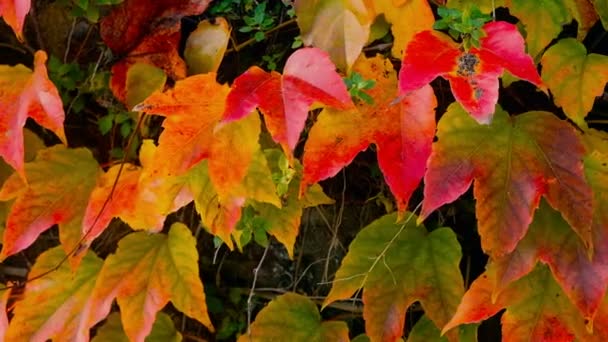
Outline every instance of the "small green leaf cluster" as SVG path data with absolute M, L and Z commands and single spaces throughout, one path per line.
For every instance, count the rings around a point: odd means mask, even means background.
M 473 6 L 471 8 L 463 12 L 457 9 L 442 7 L 438 7 L 438 15 L 442 18 L 436 21 L 433 28 L 437 30 L 448 30 L 448 32 L 454 39 L 458 40 L 462 39 L 464 46 L 467 51 L 471 46 L 479 47 L 479 41 L 484 36 L 484 32 L 481 29 L 485 23 L 491 20 L 492 16 L 482 13 L 477 7 Z
M 375 80 L 367 80 L 362 77 L 363 76 L 356 72 L 352 72 L 349 76 L 344 78 L 344 81 L 351 97 L 354 101 L 361 100 L 368 104 L 373 104 L 374 102 L 373 98 L 364 91 L 371 89 L 375 86 Z
M 86 18 L 89 22 L 97 22 L 99 19 L 102 6 L 114 5 L 119 4 L 123 2 L 123 0 L 62 0 L 61 3 L 67 6 L 70 6 L 72 10 L 71 12 L 72 16 L 77 17 L 82 17 Z

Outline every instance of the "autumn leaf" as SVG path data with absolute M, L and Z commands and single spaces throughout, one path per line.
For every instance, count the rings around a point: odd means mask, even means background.
M 442 336 L 441 331 L 425 314 L 416 323 L 408 335 L 407 342 L 448 342 L 447 336 Z M 478 324 L 471 324 L 469 325 L 461 326 L 458 335 L 458 340 L 462 342 L 478 342 L 477 333 Z
M 195 30 L 188 36 L 185 46 L 184 55 L 188 69 L 190 75 L 211 72 L 216 72 L 225 54 L 230 37 L 231 27 L 225 18 L 214 18 L 213 23 L 209 20 L 204 20 L 200 22 Z
M 361 53 L 370 33 L 370 26 L 374 16 L 373 10 L 366 7 L 365 0 L 296 0 L 294 4 L 297 22 L 300 29 L 300 35 L 305 45 L 317 47 L 327 52 L 334 63 L 341 71 L 348 71 Z
M 470 9 L 473 5 L 478 8 L 481 12 L 486 13 L 490 13 L 494 10 L 499 7 L 505 7 L 505 0 L 448 0 L 446 6 L 451 8 L 458 9 L 462 12 Z
M 60 236 L 64 249 L 68 252 L 72 250 L 81 235 L 80 226 L 89 195 L 93 189 L 100 168 L 89 150 L 83 148 L 69 149 L 60 145 L 38 151 L 37 158 L 33 162 L 25 164 L 25 170 L 28 177 L 28 185 L 24 184 L 22 179 L 14 173 L 4 184 L 0 192 L 0 200 L 5 201 L 16 198 L 9 212 L 3 243 L 3 248 L 0 254 L 1 260 L 26 248 L 36 240 L 38 236 L 55 224 L 59 224 Z
M 0 290 L 0 340 L 5 341 L 5 334 L 8 328 L 9 324 L 7 313 L 7 306 L 9 298 L 11 291 L 10 289 Z M 0 286 L 5 287 L 6 285 L 0 282 Z
M 182 342 L 182 336 L 176 329 L 170 316 L 162 312 L 158 312 L 150 333 L 145 339 L 146 342 Z M 91 342 L 106 342 L 110 341 L 115 342 L 128 342 L 130 341 L 123 329 L 119 312 L 116 312 L 109 315 L 104 323 L 97 331 L 96 335 Z
M 552 275 L 546 267 L 538 265 L 530 274 L 511 285 L 493 300 L 492 293 L 497 281 L 492 271 L 487 271 L 475 280 L 462 299 L 457 311 L 451 321 L 444 326 L 443 333 L 461 324 L 480 322 L 498 313 L 501 309 L 507 308 L 501 319 L 503 341 L 549 341 L 553 342 L 568 341 L 573 341 L 575 337 L 582 341 L 589 341 L 589 334 L 587 333 L 584 320 L 553 279 Z
M 608 3 L 604 0 L 591 0 L 591 1 L 601 20 L 604 28 L 608 30 Z
M 437 103 L 432 89 L 428 85 L 412 92 L 398 101 L 396 74 L 389 60 L 377 56 L 373 58 L 362 57 L 355 65 L 352 71 L 359 73 L 364 79 L 375 81 L 375 86 L 366 93 L 373 99 L 373 103 L 358 102 L 355 108 L 344 111 L 326 108 L 321 113 L 309 133 L 303 155 L 304 171 L 302 186 L 304 187 L 335 175 L 341 169 L 352 162 L 356 155 L 369 147 L 372 143 L 376 144 L 379 165 L 392 192 L 396 198 L 400 212 L 405 211 L 410 197 L 419 184 L 424 174 L 426 163 L 431 151 L 431 146 L 435 132 L 435 116 L 434 109 Z
M 463 281 L 458 267 L 461 257 L 460 246 L 452 230 L 445 228 L 436 229 L 429 234 L 423 226 L 417 226 L 411 217 L 404 223 L 397 223 L 397 214 L 390 214 L 382 217 L 361 230 L 350 245 L 349 250 L 334 278 L 332 288 L 325 300 L 324 306 L 337 300 L 347 299 L 363 287 L 364 310 L 363 314 L 366 324 L 366 332 L 372 341 L 397 341 L 402 335 L 407 307 L 419 300 L 425 312 L 435 325 L 441 327 L 452 317 L 464 292 Z
M 376 15 L 384 15 L 385 20 L 391 24 L 391 30 L 394 37 L 394 40 L 391 52 L 394 58 L 402 59 L 404 51 L 416 33 L 426 30 L 431 30 L 435 21 L 432 10 L 427 0 L 408 0 L 398 3 L 394 0 L 373 0 L 373 4 Z
M 23 166 L 24 155 L 23 136 L 23 128 L 28 117 L 33 119 L 39 124 L 55 133 L 63 143 L 67 143 L 63 128 L 63 124 L 65 116 L 61 99 L 55 86 L 48 78 L 45 64 L 47 59 L 46 53 L 42 51 L 37 51 L 34 58 L 34 71 L 22 65 L 13 66 L 0 65 L 0 156 L 19 173 L 22 178 L 27 179 Z
M 102 266 L 102 260 L 90 252 L 86 254 L 77 270 L 74 274 L 68 264 L 63 262 L 66 255 L 60 246 L 44 251 L 38 258 L 30 271 L 22 300 L 17 301 L 14 310 L 14 315 L 6 332 L 4 341 L 46 341 L 52 339 L 58 341 L 89 341 L 89 330 L 93 325 L 88 318 L 95 313 L 95 305 L 91 297 L 97 276 Z M 100 320 L 105 317 L 94 316 Z M 44 273 L 43 277 L 37 278 Z
M 162 91 L 167 78 L 163 70 L 152 65 L 144 63 L 134 63 L 128 70 L 126 74 L 125 87 L 125 100 L 128 109 L 132 109 L 135 106 L 143 101 L 154 92 L 159 90 Z
M 202 323 L 213 332 L 213 327 L 208 316 L 203 286 L 199 277 L 198 258 L 196 242 L 188 228 L 179 222 L 171 226 L 168 235 L 139 232 L 128 235 L 120 240 L 116 253 L 107 257 L 97 279 L 92 297 L 92 319 L 103 317 L 109 313 L 112 303 L 115 297 L 120 308 L 122 324 L 127 335 L 131 341 L 142 341 L 150 333 L 157 314 L 170 300 L 179 311 Z
M 448 80 L 453 94 L 457 101 L 480 123 L 487 124 L 491 122 L 498 98 L 499 78 L 505 69 L 515 76 L 539 86 L 543 86 L 531 56 L 525 54 L 524 40 L 514 25 L 504 22 L 491 22 L 482 26 L 485 36 L 481 38 L 479 48 L 472 47 L 468 52 L 463 52 L 458 44 L 452 41 L 450 37 L 442 33 L 431 31 L 424 31 L 417 34 L 407 47 L 399 76 L 399 86 L 401 94 L 405 95 L 427 84 L 439 76 Z
M 598 248 L 590 261 L 587 249 L 558 212 L 542 201 L 529 228 L 527 235 L 521 240 L 516 248 L 511 254 L 496 260 L 494 264 L 497 282 L 495 291 L 499 293 L 514 281 L 531 272 L 538 260 L 548 264 L 556 280 L 570 300 L 577 307 L 584 318 L 591 320 L 595 314 L 604 296 L 608 277 L 606 270 L 608 265 L 608 250 L 604 248 Z M 606 243 L 601 240 L 596 243 L 600 246 Z
M 608 80 L 608 57 L 596 54 L 588 54 L 584 45 L 570 38 L 561 40 L 546 51 L 541 61 L 543 67 L 542 76 L 554 96 L 556 104 L 562 107 L 566 115 L 582 128 L 586 127 L 585 118 L 592 108 L 595 97 L 601 95 Z
M 425 178 L 424 199 L 421 215 L 424 219 L 437 208 L 456 199 L 466 191 L 475 179 L 474 195 L 476 199 L 476 214 L 483 251 L 495 258 L 510 253 L 525 235 L 541 196 L 545 196 L 551 206 L 557 209 L 577 233 L 587 247 L 591 247 L 592 196 L 591 191 L 584 177 L 582 160 L 584 148 L 577 133 L 572 126 L 547 112 L 528 112 L 512 118 L 498 106 L 493 121 L 490 125 L 480 125 L 470 118 L 458 104 L 452 104 L 438 124 L 438 142 L 434 143 Z
M 352 102 L 341 77 L 335 72 L 335 68 L 326 53 L 316 48 L 304 48 L 296 51 L 288 58 L 282 75 L 275 72 L 268 73 L 255 66 L 251 68 L 234 81 L 227 99 L 223 122 L 229 122 L 241 119 L 258 107 L 264 115 L 266 125 L 274 140 L 281 144 L 287 154 L 291 154 L 297 143 L 301 132 L 304 127 L 309 107 L 316 101 L 331 107 L 345 109 L 352 106 Z
M 26 15 L 27 15 L 31 7 L 31 0 L 0 0 L 0 15 L 4 20 L 13 30 L 20 41 L 23 41 L 23 29 Z
M 249 331 L 239 337 L 238 342 L 259 341 L 282 341 L 305 342 L 321 342 L 326 341 L 349 342 L 348 328 L 345 322 L 337 321 L 328 321 L 322 322 L 322 318 L 315 304 L 306 297 L 295 293 L 286 293 L 276 298 L 272 301 L 263 309 L 258 314 Z

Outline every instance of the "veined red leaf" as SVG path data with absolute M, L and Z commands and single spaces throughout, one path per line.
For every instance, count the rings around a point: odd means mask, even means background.
M 141 232 L 133 233 L 120 240 L 116 253 L 107 257 L 97 279 L 92 297 L 92 323 L 96 323 L 110 311 L 112 303 L 115 297 L 121 310 L 121 319 L 126 333 L 131 341 L 142 341 L 150 333 L 157 314 L 169 301 L 181 312 L 199 321 L 213 331 L 213 327 L 207 313 L 204 290 L 199 275 L 196 243 L 189 229 L 181 223 L 174 223 L 169 231 L 168 235 Z
M 498 313 L 501 309 L 507 308 L 501 319 L 502 325 L 502 338 L 504 342 L 527 341 L 566 342 L 573 341 L 575 337 L 581 341 L 591 341 L 585 326 L 585 321 L 574 306 L 567 298 L 555 281 L 547 268 L 539 265 L 536 269 L 525 277 L 512 284 L 496 298 L 492 298 L 492 290 L 496 285 L 496 279 L 492 270 L 487 271 L 474 281 L 470 288 L 464 295 L 456 313 L 450 322 L 444 326 L 443 333 L 461 324 L 480 322 Z
M 376 55 L 373 59 L 363 57 L 353 66 L 353 71 L 359 73 L 365 79 L 375 81 L 375 87 L 366 92 L 373 100 L 372 104 L 358 102 L 355 108 L 344 111 L 326 108 L 319 116 L 317 121 L 310 131 L 305 147 L 303 160 L 304 166 L 303 187 L 335 175 L 341 169 L 350 163 L 360 151 L 365 150 L 372 143 L 377 145 L 379 165 L 392 192 L 396 198 L 400 213 L 405 211 L 410 197 L 424 175 L 426 163 L 431 151 L 431 146 L 435 131 L 435 115 L 436 99 L 430 86 L 425 86 L 406 95 L 398 102 L 396 74 L 389 60 Z
M 547 112 L 529 112 L 512 118 L 498 107 L 491 125 L 480 125 L 467 115 L 458 104 L 452 104 L 438 124 L 438 142 L 434 143 L 425 178 L 424 199 L 421 216 L 425 218 L 443 204 L 452 202 L 467 190 L 475 179 L 474 193 L 476 200 L 476 213 L 483 250 L 494 258 L 510 253 L 525 235 L 541 196 L 545 195 L 550 205 L 560 211 L 588 248 L 592 248 L 591 222 L 592 218 L 592 193 L 584 177 L 582 160 L 584 148 L 577 133 L 572 126 Z
M 304 127 L 309 107 L 316 101 L 332 107 L 345 109 L 353 105 L 341 76 L 335 72 L 335 67 L 325 52 L 315 48 L 303 48 L 293 53 L 287 61 L 282 75 L 275 72 L 268 73 L 255 66 L 237 78 L 232 86 L 226 102 L 226 108 L 223 118 L 224 122 L 239 120 L 249 114 L 257 107 L 261 110 L 265 117 L 265 123 L 274 140 L 282 145 L 286 153 L 290 154 L 297 144 L 300 134 Z
M 409 44 L 404 55 L 403 61 L 399 76 L 399 87 L 402 95 L 406 95 L 410 92 L 420 88 L 439 76 L 443 77 L 449 80 L 453 95 L 460 104 L 480 123 L 487 124 L 491 122 L 497 101 L 499 84 L 498 79 L 505 69 L 515 76 L 528 81 L 538 86 L 542 86 L 542 81 L 530 56 L 525 53 L 524 41 L 515 25 L 504 22 L 492 22 L 484 25 L 483 30 L 486 35 L 480 39 L 480 48 L 473 47 L 467 52 L 463 52 L 460 46 L 451 40 L 450 36 L 434 31 L 424 31 L 417 34 Z
M 549 87 L 555 99 L 556 104 L 562 107 L 566 115 L 579 126 L 584 128 L 587 126 L 584 120 L 593 105 L 596 96 L 601 95 L 608 80 L 608 56 L 596 54 L 588 54 L 585 46 L 571 38 L 561 40 L 546 51 L 541 60 L 543 68 L 542 73 L 543 79 Z
M 382 217 L 361 230 L 351 244 L 348 252 L 336 274 L 331 290 L 325 300 L 324 305 L 340 299 L 347 299 L 359 289 L 363 288 L 364 316 L 366 323 L 366 332 L 372 341 L 396 341 L 402 336 L 406 309 L 416 301 L 420 301 L 428 317 L 439 327 L 447 323 L 454 313 L 464 291 L 463 282 L 458 266 L 461 257 L 460 246 L 454 233 L 448 228 L 440 228 L 428 234 L 424 226 L 417 226 L 413 219 L 402 223 L 396 223 L 397 217 L 395 213 Z
M 272 301 L 263 309 L 258 314 L 255 320 L 250 327 L 250 333 L 246 333 L 240 336 L 238 340 L 240 342 L 288 341 L 299 342 L 320 342 L 324 341 L 349 342 L 348 332 L 348 328 L 345 322 L 337 321 L 330 321 L 322 322 L 321 317 L 315 304 L 304 296 L 293 293 L 287 293 L 278 297 Z
M 60 237 L 67 233 L 63 230 L 75 230 L 79 236 L 81 223 L 89 195 L 93 189 L 100 168 L 89 150 L 83 148 L 69 149 L 61 145 L 41 150 L 34 161 L 25 165 L 25 170 L 28 176 L 28 185 L 15 173 L 5 182 L 0 192 L 0 200 L 4 201 L 16 198 L 10 210 L 4 235 L 3 246 L 0 256 L 1 260 L 26 248 L 35 241 L 38 235 L 50 228 L 55 224 L 59 224 L 60 232 Z M 71 251 L 75 246 L 70 243 L 64 243 L 65 251 Z
M 95 308 L 93 300 L 91 296 L 95 282 L 102 265 L 102 261 L 90 251 L 86 254 L 77 270 L 74 274 L 67 263 L 62 263 L 66 255 L 61 247 L 56 247 L 46 251 L 39 256 L 29 273 L 28 279 L 33 279 L 42 274 L 46 274 L 44 277 L 27 282 L 22 300 L 16 302 L 13 317 L 6 332 L 4 341 L 8 342 L 31 341 L 46 341 L 52 339 L 58 341 L 89 341 L 89 330 L 94 324 L 90 322 L 89 317 L 94 314 Z M 94 316 L 100 320 L 105 317 Z
M 34 72 L 22 65 L 13 66 L 0 65 L 0 156 L 19 173 L 22 178 L 27 179 L 23 167 L 24 152 L 23 141 L 23 128 L 28 117 L 32 118 L 39 124 L 55 133 L 63 143 L 67 143 L 63 128 L 63 124 L 65 116 L 61 99 L 55 86 L 48 78 L 45 64 L 47 59 L 46 52 L 39 51 L 35 53 L 34 64 Z
M 162 312 L 159 312 L 153 325 L 150 333 L 145 340 L 147 342 L 182 342 L 182 335 L 176 329 L 170 316 Z M 105 323 L 98 329 L 95 336 L 90 342 L 131 342 L 124 331 L 119 313 L 115 312 L 108 316 Z
M 29 11 L 31 7 L 31 0 L 0 0 L 0 15 L 4 20 L 13 30 L 20 41 L 23 41 L 23 30 L 25 18 Z

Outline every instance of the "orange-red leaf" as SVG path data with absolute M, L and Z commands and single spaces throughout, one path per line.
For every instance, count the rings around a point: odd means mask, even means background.
M 55 86 L 48 78 L 45 64 L 47 59 L 46 52 L 38 51 L 35 55 L 33 72 L 22 65 L 12 66 L 0 65 L 0 156 L 20 174 L 22 178 L 26 178 L 23 167 L 24 150 L 23 143 L 23 127 L 28 117 L 32 118 L 42 126 L 52 131 L 66 144 L 63 126 L 65 116 L 61 99 Z
M 297 144 L 301 131 L 303 130 L 309 108 L 314 102 L 319 102 L 332 107 L 345 109 L 353 104 L 341 78 L 336 72 L 333 64 L 326 53 L 316 48 L 304 48 L 293 53 L 287 61 L 282 75 L 275 72 L 268 73 L 259 68 L 254 66 L 235 80 L 227 99 L 226 110 L 223 116 L 224 122 L 238 120 L 249 114 L 257 107 L 261 110 L 265 117 L 265 123 L 274 140 L 282 145 L 286 153 L 290 154 Z
M 467 52 L 463 52 L 458 44 L 453 42 L 449 36 L 433 31 L 424 31 L 417 34 L 409 44 L 405 52 L 399 78 L 400 91 L 404 95 L 427 84 L 440 75 L 449 80 L 453 95 L 460 104 L 480 123 L 490 123 L 497 103 L 499 83 L 498 79 L 505 69 L 514 75 L 542 87 L 542 81 L 530 56 L 525 53 L 524 41 L 516 26 L 505 22 L 492 22 L 484 25 L 483 30 L 486 35 L 480 39 L 480 48 L 473 47 Z
M 592 218 L 592 196 L 590 188 L 584 178 L 582 161 L 584 148 L 577 133 L 572 126 L 547 112 L 529 112 L 512 118 L 498 107 L 491 125 L 480 125 L 464 112 L 458 104 L 452 104 L 438 124 L 438 142 L 434 143 L 425 178 L 424 199 L 421 216 L 426 217 L 443 204 L 452 202 L 467 190 L 475 179 L 474 193 L 476 200 L 476 213 L 483 250 L 495 258 L 510 253 L 525 235 L 541 196 L 544 195 L 552 206 L 558 209 L 588 247 L 592 246 L 591 226 Z
M 403 212 L 411 195 L 418 185 L 424 174 L 426 163 L 431 151 L 431 146 L 435 131 L 435 115 L 436 99 L 430 86 L 426 86 L 412 92 L 398 101 L 396 74 L 389 60 L 376 55 L 373 59 L 362 57 L 352 69 L 366 79 L 375 81 L 375 86 L 367 92 L 373 100 L 372 104 L 358 102 L 355 108 L 346 111 L 342 111 L 326 108 L 319 116 L 317 121 L 310 131 L 305 147 L 303 160 L 304 166 L 303 187 L 335 175 L 338 171 L 351 162 L 358 153 L 373 143 L 377 146 L 379 165 L 392 192 L 396 198 L 399 210 Z
M 23 29 L 25 18 L 29 11 L 31 6 L 31 0 L 0 0 L 0 15 L 8 25 L 12 28 L 16 35 L 19 40 L 23 41 Z

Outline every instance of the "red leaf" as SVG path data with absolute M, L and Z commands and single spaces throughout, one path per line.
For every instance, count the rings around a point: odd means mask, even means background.
M 274 72 L 268 73 L 259 68 L 254 66 L 236 79 L 228 96 L 223 121 L 228 122 L 240 119 L 252 112 L 258 106 L 265 117 L 267 127 L 275 141 L 282 145 L 286 153 L 290 153 L 295 147 L 305 123 L 309 107 L 316 101 L 332 107 L 345 109 L 353 104 L 342 80 L 326 53 L 316 48 L 304 48 L 293 53 L 286 62 L 283 75 Z
M 352 69 L 366 79 L 375 81 L 375 85 L 367 94 L 374 100 L 374 104 L 358 103 L 356 107 L 345 111 L 326 109 L 320 114 L 317 121 L 310 131 L 304 154 L 304 171 L 302 188 L 335 175 L 338 171 L 350 163 L 359 152 L 366 149 L 371 143 L 377 144 L 379 165 L 392 192 L 396 198 L 399 210 L 404 211 L 407 207 L 407 203 L 412 193 L 417 187 L 424 174 L 426 163 L 431 151 L 431 146 L 435 131 L 435 114 L 436 100 L 432 90 L 428 85 L 407 95 L 398 104 L 394 101 L 398 97 L 396 75 L 392 65 L 387 59 L 378 56 L 374 58 L 361 58 Z
M 516 76 L 542 87 L 542 81 L 537 72 L 532 58 L 525 53 L 525 43 L 515 25 L 504 22 L 491 22 L 483 26 L 486 35 L 480 41 L 480 48 L 471 48 L 468 52 L 464 51 L 446 35 L 433 31 L 424 31 L 417 34 L 407 47 L 400 73 L 400 92 L 404 95 L 429 83 L 438 76 L 444 77 L 450 81 L 452 91 L 456 99 L 478 122 L 487 124 L 491 121 L 498 98 L 498 77 L 502 75 L 504 68 Z

